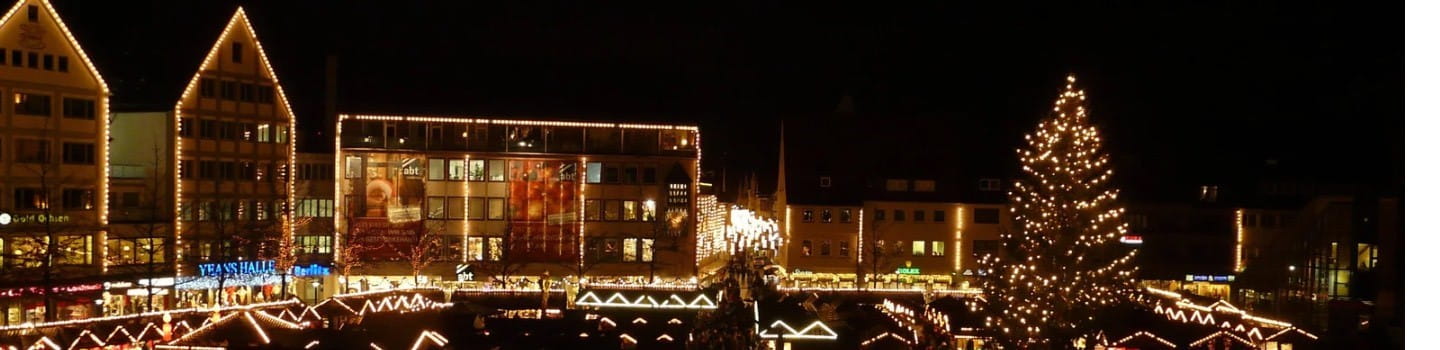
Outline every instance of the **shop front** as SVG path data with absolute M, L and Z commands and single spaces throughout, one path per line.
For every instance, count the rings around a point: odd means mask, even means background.
M 174 284 L 174 277 L 165 277 L 153 279 L 143 279 L 132 282 L 126 281 L 106 282 L 104 286 L 102 310 L 105 316 L 114 316 L 147 312 L 166 310 L 171 300 L 171 288 Z
M 69 320 L 96 317 L 100 311 L 99 304 L 103 303 L 102 297 L 104 284 L 99 282 L 56 285 L 52 288 L 51 301 L 56 309 L 55 316 L 56 320 Z M 5 325 L 14 325 L 26 323 L 36 323 L 45 321 L 46 305 L 46 288 L 42 286 L 28 286 L 0 289 L 0 305 L 5 309 Z
M 318 299 L 319 289 L 330 274 L 331 268 L 314 264 L 306 266 L 294 266 L 287 275 L 276 274 L 275 260 L 255 260 L 218 263 L 197 264 L 195 271 L 199 271 L 199 276 L 180 277 L 174 281 L 177 308 L 218 306 L 225 305 L 241 305 L 277 301 L 293 296 L 309 299 L 313 298 Z

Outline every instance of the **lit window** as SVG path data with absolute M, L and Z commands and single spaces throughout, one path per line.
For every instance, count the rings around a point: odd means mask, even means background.
M 812 245 L 810 240 L 803 240 L 801 246 L 803 256 L 812 256 Z
M 813 210 L 807 209 L 802 211 L 802 221 L 805 222 L 812 222 L 814 214 L 813 215 Z
M 259 124 L 257 128 L 258 142 L 271 142 L 272 129 L 270 124 Z
M 930 256 L 945 256 L 945 241 L 931 241 L 931 247 Z
M 586 183 L 594 184 L 601 183 L 602 179 L 603 165 L 599 162 L 587 162 L 586 165 Z
M 843 223 L 847 223 L 851 222 L 851 216 L 852 218 L 851 209 L 841 209 L 840 212 L 840 221 Z
M 654 239 L 641 239 L 641 261 L 645 262 L 649 262 L 653 260 L 653 247 Z
M 642 203 L 641 221 L 645 221 L 647 222 L 654 221 L 656 216 L 656 204 L 654 200 L 647 200 Z
M 839 251 L 839 256 L 844 257 L 849 257 L 849 248 L 848 241 L 841 240 L 838 245 Z
M 486 258 L 492 261 L 498 261 L 503 259 L 505 249 L 503 237 L 487 237 L 487 249 Z
M 595 199 L 586 199 L 584 208 L 585 212 L 585 220 L 594 221 L 602 220 L 602 201 Z
M 623 201 L 623 221 L 634 221 L 638 220 L 638 202 L 634 201 Z
M 362 165 L 361 158 L 357 156 L 347 156 L 346 159 L 345 178 L 349 179 L 360 178 L 362 173 Z
M 469 163 L 469 173 L 468 177 L 470 181 L 484 181 L 486 174 L 484 168 L 485 164 L 485 160 L 471 160 Z
M 634 238 L 628 238 L 624 240 L 623 251 L 623 261 L 628 262 L 632 262 L 636 261 L 637 257 L 637 251 L 638 239 Z
M 488 160 L 489 176 L 489 181 L 505 181 L 505 160 Z
M 445 208 L 445 199 L 442 197 L 427 197 L 427 218 L 432 219 L 440 219 L 444 218 Z
M 449 159 L 448 176 L 448 180 L 455 181 L 461 181 L 465 179 L 466 171 L 466 161 L 462 159 Z
M 911 252 L 913 256 L 924 256 L 926 247 L 925 248 L 926 242 L 924 241 L 917 241 L 912 242 Z
M 487 217 L 488 220 L 503 220 L 505 216 L 505 202 L 503 198 L 488 198 Z
M 830 209 L 823 209 L 821 212 L 821 221 L 824 223 L 828 223 L 832 222 L 832 214 Z
M 46 95 L 25 93 L 15 93 L 13 102 L 14 110 L 14 114 L 49 117 L 51 113 L 50 96 Z

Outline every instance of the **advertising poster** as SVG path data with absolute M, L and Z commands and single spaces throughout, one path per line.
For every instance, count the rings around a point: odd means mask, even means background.
M 401 260 L 399 252 L 409 250 L 423 229 L 422 216 L 422 205 L 424 197 L 423 167 L 424 159 L 421 155 L 374 153 L 361 157 L 364 171 L 361 178 L 349 180 L 354 192 L 363 195 L 361 207 L 350 227 L 357 243 L 361 244 L 367 256 L 375 260 Z
M 509 239 L 513 242 L 510 254 L 524 260 L 540 262 L 559 262 L 570 261 L 578 257 L 579 239 L 579 227 L 577 203 L 576 162 L 529 160 L 510 160 L 509 165 Z

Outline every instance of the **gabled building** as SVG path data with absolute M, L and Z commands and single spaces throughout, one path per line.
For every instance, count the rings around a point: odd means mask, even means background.
M 105 194 L 108 186 L 105 163 L 109 153 L 106 141 L 110 133 L 105 121 L 110 91 L 103 77 L 48 0 L 19 0 L 0 16 L 0 116 L 0 197 L 0 275 L 0 307 L 4 308 L 3 324 L 96 316 L 93 300 L 99 298 L 104 269 L 107 210 Z
M 132 227 L 118 229 L 110 250 L 124 251 L 128 242 L 144 242 L 145 246 L 163 246 L 165 253 L 116 262 L 117 269 L 145 265 L 143 279 L 155 277 L 149 266 L 157 262 L 165 263 L 175 291 L 171 296 L 178 307 L 253 302 L 281 297 L 279 277 L 263 268 L 237 275 L 215 266 L 242 260 L 264 263 L 281 255 L 281 242 L 293 239 L 294 145 L 294 117 L 280 82 L 244 9 L 236 9 L 219 29 L 218 37 L 170 33 L 150 33 L 175 40 L 164 43 L 168 47 L 117 53 L 112 62 L 125 68 L 120 93 L 125 102 L 118 104 L 113 123 L 128 133 L 115 135 L 111 143 L 119 155 L 110 164 L 117 169 L 125 169 L 127 188 L 118 189 L 118 198 L 137 197 L 163 204 L 166 210 L 134 219 Z M 166 234 L 155 240 L 147 230 L 154 222 L 167 222 Z M 158 69 L 161 61 L 196 69 L 191 71 Z M 153 193 L 156 186 L 166 195 L 154 198 L 129 193 Z M 124 37 L 137 42 L 162 38 Z

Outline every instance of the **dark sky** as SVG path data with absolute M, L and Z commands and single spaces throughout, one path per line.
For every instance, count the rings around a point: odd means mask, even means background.
M 127 40 L 105 40 L 107 29 L 131 26 L 186 26 L 214 38 L 236 4 L 246 6 L 298 114 L 309 150 L 327 147 L 331 139 L 323 109 L 325 56 L 338 57 L 340 111 L 488 115 L 694 122 L 702 125 L 707 169 L 730 168 L 732 175 L 752 171 L 772 177 L 779 120 L 788 118 L 787 132 L 825 133 L 827 123 L 812 116 L 832 111 L 842 95 L 854 95 L 857 114 L 877 127 L 873 139 L 853 141 L 877 144 L 871 158 L 906 152 L 957 158 L 978 153 L 1008 156 L 1046 111 L 1067 72 L 1075 72 L 1091 98 L 1091 109 L 1126 187 L 1138 189 L 1244 174 L 1272 159 L 1306 177 L 1400 186 L 1402 164 L 1402 6 L 1397 2 L 1144 1 L 1133 4 L 998 4 L 1007 2 L 911 1 L 865 3 L 749 1 L 574 4 L 552 1 L 491 2 L 487 1 L 404 2 L 300 1 L 126 2 L 126 8 L 84 0 L 52 0 L 102 68 L 108 53 L 131 48 Z

